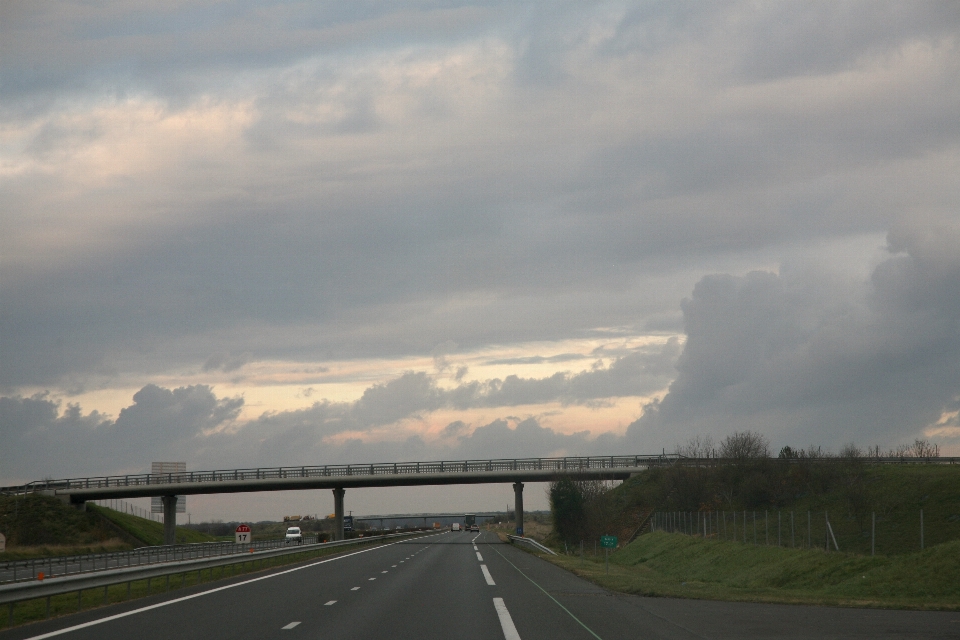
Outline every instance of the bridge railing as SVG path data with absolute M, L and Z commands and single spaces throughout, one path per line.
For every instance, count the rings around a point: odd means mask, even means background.
M 411 462 L 256 468 L 172 473 L 107 476 L 37 481 L 17 486 L 1 487 L 0 494 L 26 493 L 45 490 L 96 489 L 133 486 L 171 484 L 353 476 L 381 476 L 407 474 L 465 473 L 539 470 L 568 471 L 646 467 L 672 465 L 695 466 L 712 466 L 741 463 L 745 460 L 722 458 L 690 458 L 676 454 L 655 455 L 570 457 Z M 915 458 L 911 457 L 862 457 L 859 461 L 872 464 L 960 464 L 960 457 Z M 838 457 L 769 459 L 772 463 L 797 464 L 814 462 L 841 463 L 847 459 Z
M 22 485 L 0 488 L 2 493 L 19 493 L 60 489 L 90 489 L 150 485 L 244 481 L 265 479 L 285 479 L 354 476 L 370 476 L 412 474 L 461 473 L 540 470 L 565 470 L 569 471 L 645 467 L 676 463 L 680 456 L 668 454 L 644 456 L 603 456 L 442 461 L 279 467 L 267 467 L 242 469 L 106 476 L 36 481 Z

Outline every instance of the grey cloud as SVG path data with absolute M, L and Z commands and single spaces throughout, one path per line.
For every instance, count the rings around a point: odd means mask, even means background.
M 228 353 L 222 353 L 211 356 L 203 365 L 201 370 L 205 372 L 212 371 L 232 372 L 239 369 L 252 360 L 252 355 L 248 352 L 243 354 L 232 355 Z
M 145 472 L 155 459 L 186 459 L 194 454 L 197 441 L 207 431 L 231 422 L 237 417 L 243 404 L 242 398 L 217 398 L 209 387 L 197 386 L 168 389 L 148 384 L 134 395 L 133 404 L 123 409 L 115 420 L 95 411 L 85 414 L 79 405 L 69 404 L 61 413 L 61 403 L 44 395 L 29 397 L 0 397 L 0 437 L 4 445 L 0 448 L 0 464 L 5 481 L 35 480 L 45 477 Z
M 765 433 L 776 443 L 804 446 L 814 444 L 835 447 L 849 441 L 886 446 L 917 437 L 960 397 L 960 232 L 954 224 L 924 222 L 918 225 L 905 224 L 890 234 L 890 248 L 906 252 L 878 264 L 869 283 L 849 282 L 818 269 L 786 271 L 778 275 L 756 271 L 743 277 L 711 276 L 703 279 L 683 306 L 688 340 L 677 363 L 678 376 L 664 399 L 628 428 L 629 438 L 661 447 L 702 432 L 719 436 L 735 429 L 751 428 Z

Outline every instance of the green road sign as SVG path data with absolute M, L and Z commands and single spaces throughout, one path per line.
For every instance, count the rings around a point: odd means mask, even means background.
M 600 540 L 600 544 L 602 548 L 616 548 L 618 543 L 618 538 L 615 536 L 601 536 Z

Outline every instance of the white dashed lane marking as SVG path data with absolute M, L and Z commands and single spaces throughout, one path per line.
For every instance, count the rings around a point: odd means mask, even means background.
M 495 586 L 495 583 L 486 565 L 481 565 L 481 569 L 485 579 L 486 583 L 491 586 Z
M 385 574 L 389 572 L 386 570 L 384 570 L 380 573 Z
M 493 600 L 502 628 L 504 634 L 505 640 L 520 640 L 520 637 L 502 598 L 494 598 Z
M 360 590 L 361 587 L 354 587 L 350 590 L 353 591 Z
M 376 580 L 376 578 L 370 578 L 367 580 L 372 581 Z
M 334 600 L 331 600 L 331 601 L 326 602 L 324 606 L 329 606 L 334 604 L 338 601 Z
M 290 623 L 283 627 L 282 626 L 282 630 L 288 630 L 292 629 L 301 624 L 301 622 L 299 621 L 295 621 Z
M 480 553 L 478 552 L 476 552 L 477 559 L 481 562 L 483 562 L 483 559 Z

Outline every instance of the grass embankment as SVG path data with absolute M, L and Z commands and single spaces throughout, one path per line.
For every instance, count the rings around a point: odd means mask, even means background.
M 315 549 L 285 556 L 252 560 L 239 557 L 237 563 L 214 568 L 188 572 L 155 579 L 134 581 L 130 583 L 110 586 L 106 592 L 101 588 L 89 589 L 79 594 L 76 592 L 50 597 L 49 612 L 44 598 L 17 603 L 13 610 L 13 622 L 11 626 L 5 606 L 0 617 L 0 630 L 53 617 L 68 615 L 92 608 L 96 608 L 185 588 L 194 587 L 200 584 L 314 559 L 324 556 L 350 552 L 383 543 L 374 538 L 368 543 L 359 543 L 346 548 L 338 547 Z
M 0 555 L 0 561 L 4 561 L 86 553 L 97 553 L 130 549 L 130 545 L 119 539 L 116 533 L 95 512 L 78 510 L 52 497 L 35 495 L 24 497 L 0 496 L 0 530 L 7 538 L 7 551 Z
M 626 547 L 610 555 L 609 575 L 605 573 L 603 556 L 558 556 L 545 558 L 611 590 L 641 595 L 759 602 L 894 608 L 960 610 L 960 541 L 946 542 L 916 553 L 875 557 L 843 553 L 761 546 L 658 532 L 642 536 Z
M 98 514 L 116 525 L 124 531 L 146 545 L 163 545 L 163 524 L 155 521 L 101 507 L 88 503 L 87 509 L 93 513 Z M 186 527 L 176 527 L 176 543 L 181 544 L 217 541 L 217 538 Z
M 623 506 L 636 505 L 643 510 L 653 507 L 658 511 L 713 512 L 725 511 L 730 521 L 734 511 L 738 513 L 737 535 L 742 542 L 743 511 L 748 513 L 748 541 L 753 542 L 753 513 L 757 513 L 758 541 L 762 544 L 768 539 L 776 545 L 778 511 L 784 523 L 780 531 L 785 547 L 790 543 L 790 511 L 794 514 L 796 545 L 807 544 L 807 511 L 811 512 L 812 546 L 824 546 L 825 537 L 824 510 L 828 513 L 840 550 L 864 554 L 870 554 L 871 515 L 876 513 L 876 554 L 909 554 L 920 550 L 920 510 L 923 510 L 925 547 L 960 539 L 960 465 L 879 465 L 860 460 L 784 464 L 776 460 L 761 460 L 723 467 L 653 469 L 633 478 L 611 492 L 611 497 Z M 731 521 L 726 530 L 726 538 L 734 537 Z
M 162 524 L 88 503 L 85 510 L 81 511 L 53 497 L 38 495 L 15 497 L 0 496 L 0 531 L 7 537 L 7 550 L 0 555 L 0 562 L 5 561 L 55 556 L 122 551 L 137 546 L 163 544 Z M 214 537 L 184 528 L 177 527 L 177 541 L 181 543 L 212 541 Z

